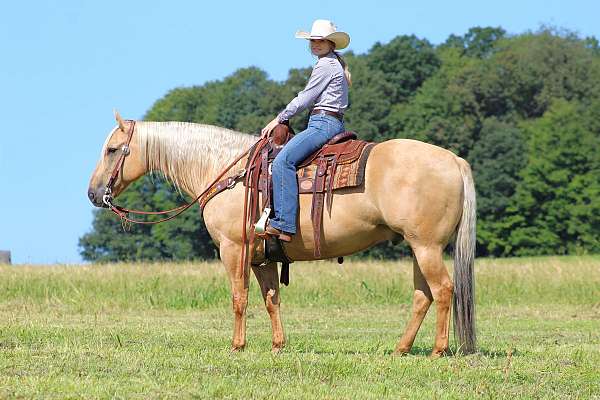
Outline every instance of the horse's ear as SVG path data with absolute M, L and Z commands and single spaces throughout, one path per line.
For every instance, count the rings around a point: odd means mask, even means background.
M 120 129 L 125 132 L 126 130 L 125 124 L 119 113 L 116 109 L 113 110 L 115 118 L 118 124 Z

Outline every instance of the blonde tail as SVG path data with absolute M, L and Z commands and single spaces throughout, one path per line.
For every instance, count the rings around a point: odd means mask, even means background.
M 455 337 L 458 341 L 459 351 L 465 354 L 476 352 L 475 312 L 474 291 L 474 266 L 476 239 L 476 194 L 471 169 L 468 163 L 461 158 L 456 158 L 463 179 L 464 195 L 462 216 L 458 226 L 454 250 L 454 297 L 453 310 L 455 333 Z

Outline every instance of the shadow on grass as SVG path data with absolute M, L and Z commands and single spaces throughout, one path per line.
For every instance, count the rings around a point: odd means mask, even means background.
M 479 348 L 476 353 L 464 355 L 458 352 L 458 347 L 451 347 L 444 357 L 461 357 L 466 356 L 479 355 L 483 356 L 487 358 L 504 358 L 511 357 L 518 357 L 523 355 L 522 353 L 514 349 L 510 349 L 510 353 L 505 350 L 491 350 L 483 348 Z M 431 347 L 413 346 L 413 347 L 408 355 L 421 356 L 430 356 L 432 349 Z M 388 355 L 393 355 L 393 350 L 389 350 L 384 353 Z
M 411 350 L 408 354 L 404 355 L 396 355 L 400 357 L 405 356 L 429 356 L 431 353 L 432 349 L 431 347 L 419 346 L 413 346 Z M 391 349 L 384 352 L 386 355 L 390 355 L 395 356 L 394 351 Z
M 505 350 L 497 350 L 479 349 L 477 353 L 489 358 L 501 358 L 516 357 L 520 357 L 525 355 L 521 352 L 515 349 Z
M 292 350 L 295 352 L 302 353 L 308 353 L 322 355 L 334 355 L 338 354 L 343 355 L 378 355 L 394 356 L 394 352 L 393 349 L 384 349 L 378 348 L 354 350 L 352 349 L 309 349 L 300 348 Z M 421 356 L 429 356 L 431 352 L 431 348 L 415 346 L 408 355 Z
M 519 357 L 525 355 L 513 348 L 509 351 L 503 350 L 494 350 L 482 348 L 479 348 L 477 352 L 473 354 L 464 355 L 458 352 L 456 347 L 449 350 L 444 357 L 466 357 L 475 355 L 479 355 L 488 358 L 498 358 Z M 301 353 L 328 354 L 333 355 L 337 354 L 350 355 L 371 355 L 382 354 L 388 356 L 395 356 L 393 349 L 387 349 L 382 351 L 381 349 L 357 350 L 312 350 L 308 351 L 298 349 L 297 351 Z M 413 346 L 410 352 L 403 356 L 418 356 L 429 357 L 432 351 L 432 347 L 422 346 Z M 402 357 L 402 355 L 397 356 Z

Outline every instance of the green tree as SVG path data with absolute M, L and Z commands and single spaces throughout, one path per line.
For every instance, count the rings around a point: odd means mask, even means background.
M 371 70 L 383 72 L 385 79 L 395 88 L 390 100 L 394 103 L 406 101 L 440 66 L 440 61 L 432 44 L 426 40 L 412 36 L 398 36 L 385 45 L 378 42 L 371 48 L 367 57 L 367 62 Z
M 345 57 L 352 74 L 353 85 L 349 94 L 349 108 L 345 116 L 345 123 L 346 129 L 357 132 L 362 139 L 374 141 L 378 139 L 382 132 L 389 132 L 389 128 L 386 122 L 386 118 L 393 103 L 393 96 L 396 90 L 393 84 L 388 80 L 383 72 L 370 67 L 366 56 L 356 56 L 350 54 Z
M 389 133 L 380 135 L 380 139 L 388 139 L 399 136 L 421 140 L 447 148 L 462 156 L 466 156 L 475 142 L 481 124 L 477 100 L 464 84 L 466 78 L 464 71 L 481 62 L 461 55 L 461 52 L 455 49 L 445 49 L 439 52 L 439 56 L 443 63 L 441 68 L 419 88 L 415 96 L 407 103 L 401 103 L 393 105 L 388 118 L 390 129 Z
M 519 255 L 552 254 L 573 254 L 600 251 L 600 144 L 600 126 L 598 122 L 600 115 L 600 100 L 587 107 L 577 103 L 558 99 L 542 118 L 524 125 L 529 139 L 529 148 L 527 164 L 521 173 L 522 179 L 517 186 L 516 193 L 508 210 L 511 215 L 505 224 L 509 235 L 509 246 L 504 253 Z
M 486 117 L 514 114 L 524 119 L 541 117 L 555 99 L 586 101 L 600 96 L 600 60 L 575 36 L 565 32 L 561 33 L 550 29 L 546 29 L 534 34 L 527 34 L 499 41 L 499 49 L 477 69 L 468 71 L 472 78 L 465 81 L 479 104 L 481 113 Z
M 468 31 L 464 36 L 459 36 L 452 34 L 449 37 L 441 47 L 453 47 L 461 50 L 462 54 L 470 57 L 485 58 L 491 56 L 497 48 L 498 41 L 506 36 L 506 31 L 500 27 L 475 27 L 468 30 Z
M 527 156 L 526 142 L 521 130 L 512 124 L 493 117 L 484 121 L 479 140 L 470 154 L 474 176 L 476 182 L 478 218 L 477 234 L 478 238 L 478 256 L 490 255 L 501 256 L 507 244 L 507 238 L 501 235 L 503 224 L 507 217 L 507 210 L 519 182 L 519 173 L 526 164 Z

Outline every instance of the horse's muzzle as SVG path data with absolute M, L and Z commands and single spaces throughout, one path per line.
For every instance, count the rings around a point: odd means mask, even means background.
M 104 190 L 98 191 L 96 191 L 90 188 L 88 191 L 88 197 L 91 202 L 94 206 L 99 207 L 108 208 L 108 207 L 103 201 Z

